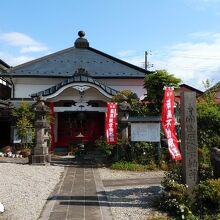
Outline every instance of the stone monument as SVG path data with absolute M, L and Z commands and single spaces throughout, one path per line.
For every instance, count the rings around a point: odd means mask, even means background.
M 35 130 L 35 145 L 32 149 L 31 154 L 29 157 L 29 162 L 32 164 L 44 165 L 50 162 L 50 155 L 48 154 L 49 140 L 49 134 L 50 126 L 46 118 L 47 111 L 48 113 L 50 109 L 46 106 L 44 101 L 39 98 L 38 98 L 37 102 L 34 107 L 35 115 L 36 113 Z
M 194 92 L 182 92 L 180 101 L 181 101 L 180 109 L 181 111 L 181 149 L 183 157 L 183 175 L 185 183 L 186 184 L 187 184 L 189 188 L 192 188 L 197 184 L 198 180 L 198 151 L 197 130 L 197 123 L 196 102 L 196 93 Z

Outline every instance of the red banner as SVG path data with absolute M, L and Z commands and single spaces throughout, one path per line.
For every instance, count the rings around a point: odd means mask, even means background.
M 175 125 L 174 106 L 174 91 L 172 87 L 166 87 L 165 90 L 163 102 L 162 111 L 162 126 L 164 130 L 165 135 L 167 139 L 168 146 L 169 152 L 173 160 L 179 161 L 177 160 L 182 160 L 182 157 L 180 151 L 179 152 L 178 140 L 176 136 Z
M 117 103 L 107 103 L 107 109 L 105 121 L 105 127 L 106 139 L 108 144 L 117 144 Z
M 51 120 L 50 118 L 51 122 L 50 120 L 51 134 L 51 149 L 49 150 L 53 151 L 54 150 L 55 142 L 54 127 L 54 121 L 55 117 L 54 108 L 54 103 L 52 102 L 50 102 L 50 114 Z

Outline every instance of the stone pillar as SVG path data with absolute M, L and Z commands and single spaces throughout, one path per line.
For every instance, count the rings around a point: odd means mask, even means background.
M 122 123 L 121 126 L 121 134 L 122 142 L 125 143 L 128 141 L 129 134 L 128 133 L 128 123 Z
M 44 165 L 50 162 L 50 155 L 48 154 L 49 136 L 50 125 L 47 121 L 46 116 L 47 112 L 49 112 L 49 108 L 45 105 L 44 101 L 40 100 L 39 99 L 35 105 L 34 110 L 36 115 L 35 128 L 35 145 L 32 149 L 31 155 L 29 157 L 29 161 L 31 164 Z
M 198 180 L 198 152 L 197 131 L 197 123 L 196 102 L 196 93 L 194 92 L 182 92 L 180 102 L 181 100 L 181 116 L 180 120 L 181 124 L 181 143 L 183 159 L 182 164 L 183 162 L 183 175 L 185 183 L 186 184 L 191 188 L 192 188 L 197 184 Z

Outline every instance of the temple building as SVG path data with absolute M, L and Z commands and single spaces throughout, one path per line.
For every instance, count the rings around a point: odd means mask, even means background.
M 14 67 L 9 69 L 7 73 L 3 76 L 11 82 L 12 87 L 11 98 L 11 102 L 17 107 L 23 99 L 31 104 L 34 103 L 37 97 L 41 97 L 49 106 L 54 117 L 54 122 L 52 126 L 52 141 L 53 147 L 66 147 L 73 142 L 77 142 L 80 138 L 85 142 L 93 142 L 101 136 L 103 136 L 105 131 L 105 119 L 106 105 L 117 92 L 123 90 L 128 89 L 136 93 L 139 97 L 143 96 L 146 92 L 143 87 L 145 75 L 149 73 L 148 71 L 107 54 L 91 47 L 88 42 L 83 31 L 78 32 L 79 37 L 75 41 L 74 46 L 43 57 Z
M 9 65 L 2 60 L 0 58 L 0 147 L 6 145 L 10 144 L 11 140 L 10 134 L 11 128 L 10 112 L 9 105 L 10 107 L 11 90 L 11 86 L 10 82 L 3 77 L 3 73 L 4 75 L 10 67 Z

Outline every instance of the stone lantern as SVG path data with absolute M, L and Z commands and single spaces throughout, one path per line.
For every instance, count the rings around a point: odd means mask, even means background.
M 119 106 L 118 113 L 119 119 L 121 123 L 121 130 L 122 128 L 121 133 L 122 141 L 126 143 L 128 140 L 128 124 L 129 112 L 131 111 L 131 107 L 129 103 L 125 100 L 120 103 L 119 102 L 118 108 Z
M 34 109 L 36 117 L 35 126 L 34 124 L 35 130 L 35 145 L 32 149 L 31 156 L 30 154 L 29 161 L 32 165 L 33 164 L 45 165 L 46 163 L 50 162 L 50 155 L 48 154 L 49 142 L 49 135 L 50 125 L 47 120 L 46 117 L 47 112 L 49 112 L 49 107 L 46 106 L 44 101 L 39 98 L 38 98 L 37 102 L 34 107 Z

